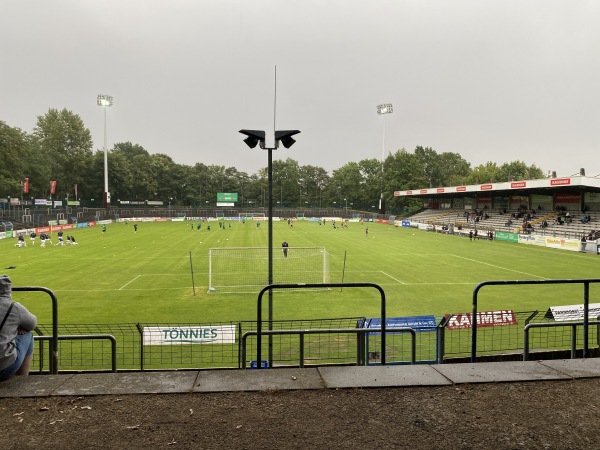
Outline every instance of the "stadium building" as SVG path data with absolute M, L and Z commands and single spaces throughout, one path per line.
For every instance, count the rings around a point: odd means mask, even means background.
M 479 237 L 486 237 L 493 232 L 497 238 L 505 236 L 499 233 L 511 234 L 510 240 L 519 241 L 519 235 L 564 238 L 581 241 L 596 241 L 600 236 L 600 178 L 585 176 L 583 169 L 578 176 L 492 183 L 395 191 L 393 196 L 400 197 L 420 198 L 423 202 L 424 210 L 410 218 L 411 226 L 425 227 L 430 230 L 450 232 L 456 234 L 467 234 L 477 230 Z

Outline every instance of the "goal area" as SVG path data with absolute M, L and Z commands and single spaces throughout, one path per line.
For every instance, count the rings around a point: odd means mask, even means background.
M 209 253 L 209 293 L 257 293 L 268 284 L 268 248 L 241 248 L 232 247 L 228 248 L 210 248 Z M 308 284 L 329 283 L 329 270 L 328 255 L 325 247 L 288 247 L 286 253 L 280 248 L 273 248 L 273 284 L 293 284 L 304 283 Z

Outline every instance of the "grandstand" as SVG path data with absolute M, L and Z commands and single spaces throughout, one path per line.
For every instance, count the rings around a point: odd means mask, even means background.
M 437 232 L 448 226 L 456 234 L 467 234 L 472 230 L 526 234 L 576 239 L 580 239 L 584 236 L 589 240 L 597 240 L 600 236 L 600 180 L 594 177 L 577 176 L 566 178 L 551 178 L 539 180 L 514 181 L 463 186 L 445 187 L 399 191 L 394 192 L 395 197 L 422 198 L 425 209 L 410 217 L 410 221 L 435 226 Z

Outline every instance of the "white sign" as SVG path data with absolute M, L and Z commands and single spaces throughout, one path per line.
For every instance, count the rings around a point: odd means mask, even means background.
M 584 304 L 576 305 L 554 306 L 549 308 L 555 321 L 583 320 L 584 316 Z M 595 320 L 600 314 L 600 303 L 588 304 L 588 319 Z
M 177 326 L 151 327 L 144 327 L 143 336 L 143 345 L 162 345 L 185 344 L 226 344 L 235 343 L 236 333 L 236 329 L 235 325 L 228 325 L 224 326 L 193 326 L 181 327 Z

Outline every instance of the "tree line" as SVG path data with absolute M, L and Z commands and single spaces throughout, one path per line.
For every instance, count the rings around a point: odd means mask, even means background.
M 412 152 L 402 149 L 389 153 L 383 162 L 373 158 L 345 164 L 330 173 L 320 166 L 302 165 L 290 158 L 273 161 L 273 202 L 275 207 L 304 208 L 348 208 L 367 211 L 377 211 L 382 193 L 387 211 L 400 211 L 416 200 L 393 197 L 393 191 L 400 190 L 543 178 L 545 173 L 534 165 L 529 166 L 519 160 L 500 165 L 490 162 L 471 169 L 471 164 L 457 153 L 449 152 L 439 153 L 429 147 L 417 146 Z M 47 113 L 38 117 L 34 129 L 28 133 L 0 121 L 0 197 L 50 198 L 50 181 L 56 180 L 56 191 L 52 198 L 74 200 L 74 187 L 77 183 L 77 196 L 83 206 L 100 206 L 104 184 L 104 150 L 94 150 L 91 133 L 78 115 L 66 109 L 49 109 Z M 251 175 L 236 168 L 198 162 L 193 166 L 175 163 L 171 157 L 162 153 L 151 154 L 140 145 L 129 142 L 115 143 L 108 153 L 109 184 L 113 206 L 120 200 L 136 201 L 157 200 L 177 206 L 199 208 L 215 206 L 217 192 L 238 192 L 238 206 L 253 208 L 267 206 L 267 167 Z M 23 181 L 29 178 L 29 194 L 23 194 Z

